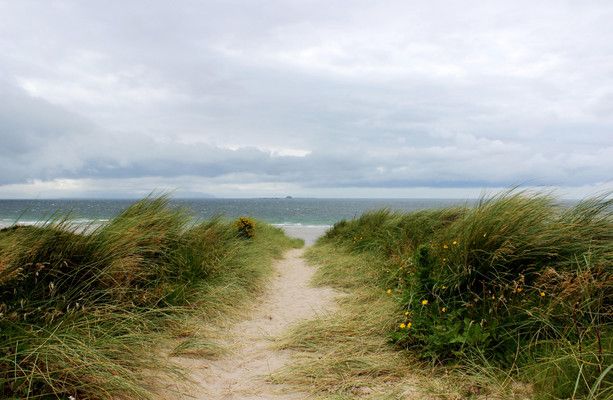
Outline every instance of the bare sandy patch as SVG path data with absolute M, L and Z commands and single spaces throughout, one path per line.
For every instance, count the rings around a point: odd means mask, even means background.
M 273 349 L 274 340 L 292 325 L 300 321 L 331 312 L 335 307 L 334 297 L 336 293 L 332 288 L 311 287 L 309 283 L 315 271 L 302 257 L 304 249 L 295 249 L 287 252 L 284 258 L 275 264 L 275 272 L 266 292 L 251 313 L 243 320 L 230 329 L 221 344 L 232 352 L 215 361 L 175 357 L 176 363 L 187 369 L 191 383 L 188 387 L 182 383 L 167 385 L 164 391 L 166 397 L 181 399 L 303 399 L 310 396 L 305 393 L 291 392 L 287 386 L 269 383 L 268 375 L 287 364 L 293 351 Z

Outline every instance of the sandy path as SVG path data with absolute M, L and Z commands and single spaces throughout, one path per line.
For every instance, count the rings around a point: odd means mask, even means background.
M 303 399 L 309 397 L 303 393 L 290 393 L 285 386 L 271 384 L 265 381 L 268 375 L 288 362 L 291 352 L 272 349 L 271 345 L 276 337 L 282 333 L 291 325 L 297 322 L 331 310 L 334 306 L 333 300 L 335 293 L 333 289 L 309 287 L 309 282 L 315 270 L 301 258 L 304 249 L 289 250 L 283 259 L 276 263 L 274 276 L 266 293 L 250 315 L 231 330 L 224 345 L 236 351 L 216 361 L 181 359 L 180 363 L 191 370 L 190 376 L 195 384 L 183 397 L 174 397 L 185 399 Z

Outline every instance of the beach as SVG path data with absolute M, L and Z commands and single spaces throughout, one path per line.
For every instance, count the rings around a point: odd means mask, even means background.
M 332 226 L 326 225 L 309 225 L 305 226 L 301 225 L 276 225 L 281 227 L 288 236 L 301 239 L 305 241 L 305 246 L 310 246 L 314 244 L 317 239 L 325 234 L 325 232 Z

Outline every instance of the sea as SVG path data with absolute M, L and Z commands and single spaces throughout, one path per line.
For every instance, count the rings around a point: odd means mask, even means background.
M 327 199 L 305 198 L 264 198 L 242 199 L 170 199 L 171 206 L 188 209 L 197 221 L 217 216 L 228 218 L 235 218 L 241 216 L 250 216 L 281 227 L 290 235 L 304 238 L 308 244 L 333 224 L 342 219 L 352 219 L 367 211 L 385 208 L 393 210 L 409 211 L 469 204 L 474 201 L 462 199 Z M 50 200 L 36 199 L 34 200 L 0 200 L 0 228 L 18 224 L 36 224 L 62 217 L 66 217 L 75 223 L 84 225 L 105 223 L 137 200 L 98 199 L 62 199 Z

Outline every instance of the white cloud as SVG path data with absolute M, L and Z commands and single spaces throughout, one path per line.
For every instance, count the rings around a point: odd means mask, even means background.
M 191 1 L 171 5 L 164 1 L 87 3 L 72 1 L 45 4 L 22 1 L 0 3 L 0 88 L 3 100 L 0 107 L 0 197 L 39 190 L 77 195 L 111 182 L 115 194 L 146 191 L 146 186 L 183 187 L 188 192 L 243 195 L 288 190 L 303 193 L 358 195 L 384 193 L 429 193 L 429 189 L 451 193 L 468 189 L 523 184 L 588 189 L 610 184 L 613 167 L 613 35 L 610 30 L 613 2 L 506 1 L 356 2 L 351 6 L 335 1 L 226 3 Z M 78 182 L 78 186 L 63 186 L 62 182 Z

